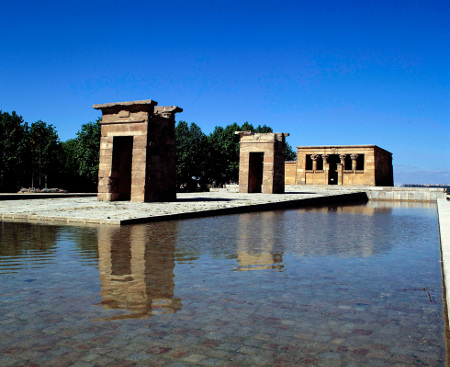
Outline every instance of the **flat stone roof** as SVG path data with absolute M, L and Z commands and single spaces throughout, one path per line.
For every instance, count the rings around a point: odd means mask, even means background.
M 330 149 L 335 148 L 339 149 L 352 148 L 370 148 L 379 149 L 388 153 L 392 155 L 392 153 L 376 145 L 320 145 L 318 146 L 296 146 L 297 149 Z
M 119 106 L 123 106 L 144 105 L 151 105 L 155 106 L 159 103 L 153 100 L 149 99 L 147 100 L 128 101 L 124 102 L 117 102 L 102 104 L 94 104 L 93 107 L 95 109 L 101 109 Z

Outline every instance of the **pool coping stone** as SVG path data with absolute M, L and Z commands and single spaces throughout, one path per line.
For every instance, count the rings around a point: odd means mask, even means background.
M 447 311 L 448 315 L 447 322 L 450 318 L 450 314 L 448 305 L 450 304 L 450 202 L 441 198 L 440 200 L 437 200 L 437 205 L 439 228 L 440 237 L 441 253 L 442 268 L 446 302 L 447 304 Z M 450 321 L 449 326 L 450 328 Z

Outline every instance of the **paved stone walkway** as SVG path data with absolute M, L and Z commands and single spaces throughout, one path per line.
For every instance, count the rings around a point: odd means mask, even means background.
M 288 192 L 284 194 L 245 194 L 226 192 L 194 193 L 178 193 L 176 202 L 149 203 L 120 201 L 112 202 L 98 201 L 96 197 L 82 197 L 16 200 L 0 200 L 0 219 L 7 220 L 48 223 L 49 222 L 69 224 L 109 224 L 118 225 L 152 221 L 237 213 L 242 212 L 298 207 L 309 205 L 322 205 L 335 202 L 355 200 L 354 193 L 347 190 L 334 192 Z

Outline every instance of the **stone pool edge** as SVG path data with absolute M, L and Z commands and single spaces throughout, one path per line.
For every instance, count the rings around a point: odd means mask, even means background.
M 367 202 L 368 198 L 366 192 L 348 192 L 332 195 L 323 195 L 312 197 L 302 197 L 283 200 L 283 195 L 280 196 L 280 200 L 264 202 L 257 202 L 250 200 L 247 204 L 228 207 L 223 207 L 191 210 L 189 211 L 171 212 L 166 214 L 152 214 L 126 218 L 109 218 L 107 219 L 83 217 L 76 217 L 68 215 L 55 215 L 39 213 L 39 210 L 32 214 L 19 212 L 15 213 L 0 213 L 0 220 L 6 221 L 60 225 L 77 225 L 81 226 L 104 225 L 113 225 L 115 226 L 146 223 L 171 220 L 188 219 L 255 212 L 288 209 L 292 209 L 306 207 L 321 207 L 319 206 L 350 204 Z
M 317 197 L 283 201 L 256 204 L 252 204 L 234 207 L 180 213 L 176 213 L 142 218 L 137 218 L 121 220 L 119 224 L 124 225 L 146 223 L 160 221 L 170 220 L 189 219 L 207 217 L 218 215 L 227 215 L 276 210 L 293 209 L 306 207 L 323 206 L 338 204 L 355 203 L 369 201 L 365 192 L 358 192 L 356 193 L 352 193 Z
M 449 319 L 450 319 L 450 310 L 448 306 L 450 303 L 450 202 L 444 199 L 438 199 L 437 202 L 437 209 L 438 217 L 439 233 L 441 252 L 441 260 L 442 264 L 443 280 L 445 288 L 445 297 L 447 306 L 447 310 Z M 450 326 L 450 320 L 449 322 L 449 328 Z

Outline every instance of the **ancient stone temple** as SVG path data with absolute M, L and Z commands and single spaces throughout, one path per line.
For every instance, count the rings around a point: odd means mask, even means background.
M 247 131 L 243 132 L 239 131 L 235 133 L 240 135 L 240 150 L 239 173 L 239 192 L 244 193 L 284 193 L 285 185 L 285 167 L 284 163 L 285 145 L 285 138 L 290 135 L 286 133 L 255 133 Z
M 176 201 L 175 132 L 175 113 L 182 112 L 181 108 L 175 106 L 159 107 L 157 102 L 152 100 L 137 101 L 101 104 L 94 105 L 92 108 L 102 110 L 98 190 L 98 200 L 110 201 L 123 200 L 152 202 L 159 201 Z
M 297 162 L 286 162 L 286 184 L 295 185 L 323 185 L 364 186 L 393 186 L 393 176 L 392 155 L 393 154 L 375 145 L 351 145 L 347 146 L 319 146 L 297 147 Z

